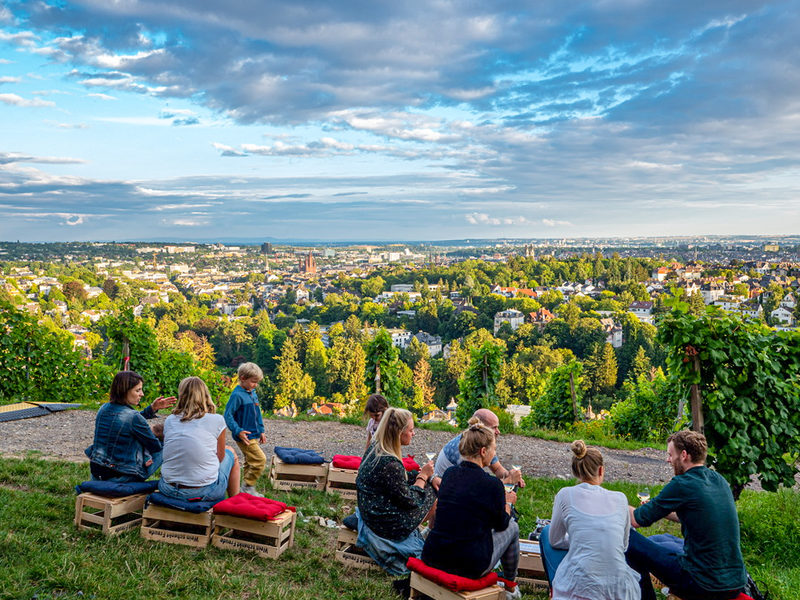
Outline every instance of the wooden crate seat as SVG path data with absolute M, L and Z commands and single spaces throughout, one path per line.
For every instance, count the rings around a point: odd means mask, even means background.
M 412 600 L 426 596 L 434 600 L 505 600 L 505 589 L 497 585 L 491 586 L 480 590 L 464 592 L 455 592 L 430 580 L 425 578 L 412 570 L 410 582 L 410 599 Z
M 211 510 L 200 513 L 195 513 L 174 509 L 152 503 L 144 509 L 141 533 L 143 538 L 151 540 L 203 548 L 209 544 L 213 534 L 213 516 Z
M 334 492 L 340 494 L 343 498 L 352 499 L 357 499 L 356 482 L 356 478 L 358 473 L 358 469 L 344 469 L 336 467 L 331 463 L 328 469 L 325 491 L 329 493 Z
M 328 467 L 326 464 L 314 465 L 305 465 L 285 463 L 273 454 L 270 470 L 270 481 L 274 489 L 285 490 L 302 488 L 311 489 L 324 490 L 327 481 Z
M 81 530 L 98 530 L 107 535 L 114 535 L 142 526 L 142 511 L 147 494 L 136 494 L 119 497 L 108 497 L 88 492 L 83 492 L 77 496 L 74 521 L 77 528 Z
M 270 521 L 262 521 L 217 513 L 214 518 L 214 533 L 211 544 L 219 548 L 253 552 L 263 557 L 275 559 L 288 549 L 293 546 L 296 521 L 296 513 L 288 509 Z

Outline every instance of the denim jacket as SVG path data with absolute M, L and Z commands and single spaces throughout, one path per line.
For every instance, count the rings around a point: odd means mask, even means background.
M 224 416 L 227 426 L 235 440 L 240 441 L 238 436 L 241 431 L 251 431 L 247 439 L 258 439 L 261 433 L 265 432 L 259 400 L 255 390 L 248 392 L 238 384 L 232 392 L 225 409 Z
M 155 417 L 155 412 L 150 405 L 140 412 L 130 406 L 108 402 L 99 408 L 96 418 L 93 444 L 85 450 L 85 454 L 89 457 L 90 461 L 123 473 L 146 478 L 145 463 L 145 451 L 151 455 L 162 450 L 161 442 L 155 437 L 145 419 Z

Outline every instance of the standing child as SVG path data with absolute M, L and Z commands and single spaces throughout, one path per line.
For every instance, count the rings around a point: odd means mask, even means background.
M 259 444 L 266 444 L 266 438 L 259 400 L 255 388 L 263 378 L 263 372 L 257 364 L 250 362 L 239 365 L 238 374 L 239 383 L 233 391 L 229 399 L 224 412 L 225 421 L 244 456 L 244 463 L 242 476 L 243 484 L 240 491 L 256 496 L 262 496 L 255 490 L 255 484 L 266 467 L 266 457 Z
M 384 396 L 380 394 L 371 394 L 366 401 L 365 414 L 371 416 L 366 426 L 367 436 L 367 442 L 365 451 L 369 448 L 372 438 L 377 430 L 379 424 L 383 414 L 389 407 L 388 403 Z

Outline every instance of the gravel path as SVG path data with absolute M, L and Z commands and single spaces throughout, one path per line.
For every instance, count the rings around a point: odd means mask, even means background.
M 94 426 L 95 411 L 70 410 L 41 417 L 0 423 L 0 454 L 8 456 L 21 456 L 30 451 L 36 451 L 47 457 L 78 462 L 87 462 L 82 450 L 92 442 Z M 269 460 L 274 445 L 315 449 L 328 459 L 334 454 L 363 454 L 366 438 L 364 428 L 335 422 L 313 421 L 270 420 L 266 422 L 268 443 L 264 448 Z M 571 453 L 567 444 L 514 435 L 502 435 L 498 443 L 498 456 L 506 467 L 519 460 L 524 476 L 571 478 L 570 465 Z M 649 448 L 634 451 L 604 449 L 603 453 L 608 481 L 624 480 L 651 484 L 662 483 L 671 479 L 672 471 L 665 461 L 665 452 Z M 447 441 L 453 437 L 451 433 L 417 429 L 411 444 L 405 451 L 424 461 L 424 452 L 438 452 Z

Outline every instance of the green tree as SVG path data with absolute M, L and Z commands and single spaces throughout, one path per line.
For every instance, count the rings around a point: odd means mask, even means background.
M 4 301 L 0 301 L 0 367 L 0 401 L 17 401 L 21 400 L 74 402 L 99 401 L 107 397 L 113 371 L 98 360 L 85 360 L 83 353 L 74 348 L 72 335 L 56 327 L 41 323 L 36 318 Z
M 328 371 L 328 379 L 329 389 L 332 394 L 340 393 L 344 398 L 348 414 L 359 414 L 363 413 L 367 389 L 364 383 L 365 378 L 366 356 L 363 348 L 359 343 L 344 336 L 340 335 L 334 337 L 332 346 L 329 352 Z
M 399 350 L 393 345 L 391 336 L 385 329 L 381 328 L 372 340 L 367 343 L 366 352 L 366 385 L 376 393 L 382 393 L 391 406 L 404 406 L 405 402 L 401 395 L 401 389 L 398 374 Z
M 582 367 L 580 362 L 574 361 L 558 367 L 551 372 L 543 394 L 533 402 L 530 418 L 526 418 L 521 422 L 521 426 L 535 424 L 541 427 L 556 429 L 562 429 L 572 424 L 575 420 L 573 405 L 573 389 L 575 396 L 575 402 L 580 413 L 582 402 L 581 392 L 582 374 Z
M 640 345 L 634 357 L 629 375 L 629 378 L 633 381 L 637 381 L 640 377 L 651 378 L 652 365 L 643 347 Z
M 304 369 L 311 377 L 315 384 L 315 388 L 317 396 L 327 396 L 329 392 L 327 369 L 328 359 L 327 350 L 319 337 L 315 337 L 310 340 L 306 349 Z
M 274 407 L 278 409 L 294 404 L 299 410 L 305 410 L 309 408 L 314 397 L 315 388 L 313 380 L 308 374 L 304 373 L 301 364 L 298 360 L 297 351 L 294 338 L 288 338 L 283 346 L 278 364 L 275 391 L 275 398 Z
M 593 399 L 601 395 L 608 395 L 612 393 L 617 381 L 617 363 L 613 348 L 610 343 L 605 343 L 596 345 L 594 350 L 588 359 L 584 362 L 584 388 L 588 393 L 589 398 Z
M 676 385 L 680 397 L 688 398 L 691 385 L 697 385 L 703 402 L 704 432 L 709 444 L 709 462 L 730 482 L 736 499 L 753 475 L 757 475 L 766 490 L 773 491 L 780 485 L 794 486 L 800 444 L 800 333 L 785 331 L 775 331 L 759 323 L 744 321 L 735 316 L 718 311 L 696 318 L 689 314 L 686 304 L 678 302 L 659 328 L 659 336 L 668 348 L 667 361 L 669 378 Z
M 502 375 L 503 349 L 487 340 L 480 346 L 472 350 L 470 354 L 470 363 L 464 375 L 459 381 L 460 397 L 456 417 L 461 427 L 466 427 L 469 419 L 478 408 L 487 408 L 498 404 L 496 389 Z
M 435 387 L 432 382 L 431 366 L 427 359 L 424 357 L 418 360 L 413 369 L 413 398 L 410 409 L 417 414 L 421 415 L 429 411 L 434 404 Z

